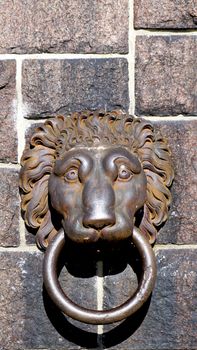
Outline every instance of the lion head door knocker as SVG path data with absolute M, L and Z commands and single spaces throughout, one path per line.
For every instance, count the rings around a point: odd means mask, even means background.
M 157 132 L 155 132 L 151 123 L 145 120 L 129 116 L 120 111 L 115 111 L 106 113 L 100 111 L 92 112 L 86 111 L 65 117 L 59 116 L 52 120 L 48 120 L 41 126 L 37 128 L 23 154 L 21 162 L 20 183 L 22 202 L 22 210 L 25 222 L 30 227 L 37 230 L 36 241 L 39 248 L 46 250 L 44 261 L 44 283 L 50 297 L 63 313 L 82 322 L 96 324 L 105 324 L 122 320 L 133 314 L 143 305 L 150 295 L 153 289 L 156 276 L 156 267 L 155 258 L 151 245 L 155 241 L 158 227 L 166 220 L 171 199 L 169 188 L 173 178 L 173 173 L 167 141 Z M 138 251 L 141 259 L 143 273 L 136 291 L 124 304 L 109 310 L 100 311 L 87 309 L 77 305 L 70 300 L 63 291 L 59 283 L 56 269 L 59 255 L 65 244 L 65 236 L 78 243 L 130 239 Z M 51 206 L 60 216 L 60 230 L 54 227 L 51 215 Z M 141 221 L 136 225 L 135 216 L 139 208 L 143 208 Z

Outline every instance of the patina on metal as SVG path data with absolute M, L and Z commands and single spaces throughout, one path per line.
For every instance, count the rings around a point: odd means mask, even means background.
M 49 294 L 60 310 L 67 315 L 83 322 L 95 324 L 102 324 L 114 322 L 124 319 L 138 310 L 151 294 L 155 282 L 156 270 L 155 257 L 150 245 L 156 241 L 157 229 L 167 218 L 171 197 L 169 189 L 173 178 L 173 173 L 169 149 L 166 141 L 159 133 L 154 131 L 152 124 L 145 120 L 129 116 L 120 111 L 107 112 L 97 111 L 87 112 L 75 113 L 68 117 L 59 116 L 52 120 L 47 120 L 41 127 L 37 128 L 24 152 L 21 163 L 20 184 L 22 200 L 22 210 L 25 222 L 30 227 L 37 230 L 36 240 L 39 247 L 46 250 L 44 262 L 44 283 Z M 88 310 L 73 303 L 63 292 L 57 278 L 56 267 L 60 253 L 65 243 L 65 235 L 75 242 L 82 243 L 95 243 L 99 240 L 114 241 L 128 239 L 135 245 L 141 257 L 143 274 L 136 293 L 125 303 L 119 307 L 105 311 Z M 60 215 L 59 228 L 54 225 L 51 213 L 51 206 Z M 140 221 L 136 221 L 136 213 L 142 208 L 143 213 Z

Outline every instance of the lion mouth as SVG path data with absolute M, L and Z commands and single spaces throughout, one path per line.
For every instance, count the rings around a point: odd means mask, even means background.
M 115 225 L 109 226 L 105 226 L 98 228 L 89 227 L 89 228 L 83 226 L 83 224 L 78 221 L 74 222 L 63 221 L 62 224 L 65 234 L 73 241 L 83 243 L 95 243 L 99 240 L 109 241 L 113 241 L 122 240 L 127 238 L 132 235 L 133 229 L 133 224 L 132 220 L 123 220 L 123 218 L 117 218 Z

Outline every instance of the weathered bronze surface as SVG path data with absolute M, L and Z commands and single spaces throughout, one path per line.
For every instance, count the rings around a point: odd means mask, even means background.
M 22 210 L 25 222 L 30 227 L 37 230 L 36 239 L 38 245 L 42 250 L 47 248 L 44 267 L 44 281 L 48 291 L 55 303 L 68 315 L 84 322 L 97 324 L 113 322 L 123 319 L 137 310 L 147 299 L 153 288 L 156 272 L 154 256 L 150 244 L 154 243 L 158 228 L 167 218 L 171 197 L 169 189 L 173 178 L 173 173 L 167 141 L 157 132 L 155 132 L 151 123 L 142 119 L 130 117 L 119 110 L 107 113 L 97 111 L 76 113 L 66 117 L 60 116 L 52 120 L 46 121 L 44 125 L 37 128 L 24 152 L 21 163 L 20 184 L 22 200 Z M 64 234 L 74 241 L 81 243 L 103 240 L 113 241 L 131 237 L 131 241 L 135 244 L 142 258 L 144 275 L 138 289 L 133 297 L 120 307 L 104 312 L 83 309 L 73 304 L 63 293 L 57 279 L 55 266 L 60 252 L 64 244 Z M 58 224 L 54 221 L 52 212 L 55 210 L 59 218 Z M 139 220 L 139 210 L 141 210 L 141 216 Z

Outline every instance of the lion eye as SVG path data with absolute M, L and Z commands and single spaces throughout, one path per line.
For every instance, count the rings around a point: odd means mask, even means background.
M 130 179 L 132 176 L 133 175 L 130 169 L 128 169 L 128 167 L 122 164 L 123 165 L 120 165 L 118 172 L 118 179 L 123 180 L 130 180 Z
M 78 169 L 74 167 L 72 168 L 71 168 L 65 173 L 64 177 L 66 181 L 71 181 L 69 182 L 76 181 L 78 178 Z

